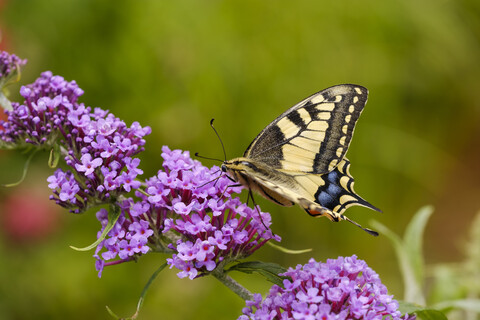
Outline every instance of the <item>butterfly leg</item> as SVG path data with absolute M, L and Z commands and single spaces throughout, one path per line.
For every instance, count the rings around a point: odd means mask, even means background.
M 229 185 L 225 188 L 220 196 L 220 198 L 224 198 L 223 197 L 228 188 L 236 187 L 243 186 L 240 184 L 231 184 L 233 185 Z
M 249 188 L 248 196 L 247 201 L 247 206 L 248 204 L 248 200 L 251 198 L 255 209 L 257 210 L 260 220 L 265 229 L 265 230 L 269 230 L 269 229 L 265 224 L 262 218 L 261 213 L 259 209 L 259 207 L 256 203 L 251 189 Z
M 220 176 L 218 177 L 213 179 L 197 187 L 198 188 L 200 188 L 215 181 L 214 186 L 215 186 L 218 181 L 220 177 Z
M 253 192 L 252 194 L 251 190 L 250 188 L 247 196 L 247 199 L 246 203 L 248 207 L 250 199 L 251 197 L 252 199 L 252 201 L 254 204 L 255 207 L 255 202 L 253 198 Z
M 222 175 L 221 173 L 219 176 L 209 181 L 208 181 L 201 185 L 196 188 L 198 188 L 202 187 L 215 181 L 214 186 L 216 185 L 220 177 L 221 179 Z M 219 170 L 213 173 L 214 174 L 215 174 L 221 171 Z M 227 176 L 231 181 L 231 178 Z

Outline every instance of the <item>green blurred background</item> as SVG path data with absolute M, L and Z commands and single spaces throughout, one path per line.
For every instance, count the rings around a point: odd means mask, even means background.
M 22 76 L 23 85 L 32 82 L 44 69 L 75 81 L 86 91 L 81 100 L 90 106 L 108 109 L 128 123 L 136 121 L 153 128 L 141 158 L 145 176 L 151 176 L 160 168 L 161 145 L 222 158 L 221 148 L 208 123 L 213 117 L 231 159 L 240 155 L 260 130 L 286 109 L 310 94 L 335 84 L 357 83 L 370 89 L 369 101 L 359 123 L 348 154 L 358 193 L 385 212 L 381 214 L 362 208 L 348 209 L 348 215 L 365 226 L 374 218 L 401 234 L 415 211 L 425 204 L 433 204 L 436 210 L 428 225 L 424 248 L 427 263 L 454 262 L 463 258 L 462 249 L 471 220 L 480 208 L 480 152 L 478 145 L 480 134 L 480 2 L 476 0 L 311 1 L 194 1 L 2 0 L 0 6 L 1 48 L 29 60 Z M 25 182 L 19 187 L 0 190 L 0 319 L 106 319 L 105 304 L 121 315 L 133 314 L 142 287 L 165 256 L 147 255 L 138 262 L 106 268 L 102 279 L 97 278 L 91 252 L 81 253 L 71 250 L 68 245 L 82 246 L 94 241 L 99 225 L 91 212 L 76 217 L 49 204 L 46 178 L 52 172 L 47 165 L 47 154 L 36 157 Z M 401 300 L 403 290 L 397 262 L 391 246 L 385 237 L 374 238 L 347 223 L 334 224 L 325 219 L 312 219 L 298 207 L 283 209 L 257 197 L 264 210 L 273 213 L 273 231 L 283 237 L 282 245 L 294 249 L 314 248 L 311 254 L 287 255 L 266 247 L 251 258 L 289 266 L 304 263 L 312 256 L 318 260 L 356 254 L 378 272 L 391 293 Z M 240 315 L 244 302 L 210 276 L 193 281 L 177 279 L 175 270 L 165 270 L 152 286 L 140 315 L 142 319 L 232 319 Z M 20 176 L 25 156 L 14 152 L 0 152 L 0 183 L 15 181 Z M 258 276 L 233 275 L 251 291 L 265 293 L 270 285 Z M 13 100 L 18 99 L 17 86 L 11 87 Z

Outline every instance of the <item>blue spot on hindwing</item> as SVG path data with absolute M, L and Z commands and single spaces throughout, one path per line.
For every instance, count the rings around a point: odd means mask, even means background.
M 319 204 L 324 207 L 330 209 L 331 209 L 335 201 L 333 197 L 328 193 L 324 191 L 321 191 L 318 195 L 317 199 Z
M 342 192 L 342 188 L 335 184 L 330 184 L 327 189 L 327 193 L 331 195 L 331 196 L 335 198 L 339 196 L 340 196 L 341 192 Z
M 340 178 L 340 177 L 339 173 L 335 170 L 331 172 L 330 172 L 327 177 L 327 180 L 332 183 L 338 185 Z
M 342 174 L 336 169 L 331 172 L 327 174 L 325 181 L 325 185 L 322 186 L 317 190 L 316 195 L 317 202 L 324 207 L 328 209 L 332 210 L 339 205 L 339 198 L 344 194 L 348 192 L 339 185 Z

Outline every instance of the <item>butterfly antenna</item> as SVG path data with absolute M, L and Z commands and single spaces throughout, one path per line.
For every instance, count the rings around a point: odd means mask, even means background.
M 218 138 L 221 144 L 224 156 L 225 161 L 227 160 L 226 153 L 223 142 L 222 141 L 217 131 L 213 125 L 214 119 L 212 118 L 210 122 L 210 125 L 214 131 Z
M 198 151 L 197 153 L 196 151 L 195 156 L 196 157 L 203 159 L 212 160 L 221 162 L 225 162 L 224 161 L 220 159 L 207 157 L 199 155 Z
M 361 225 L 354 221 L 343 215 L 340 215 L 341 219 L 345 220 L 353 224 L 370 234 L 370 235 L 377 236 L 379 235 L 378 232 L 375 231 L 367 228 L 362 227 Z

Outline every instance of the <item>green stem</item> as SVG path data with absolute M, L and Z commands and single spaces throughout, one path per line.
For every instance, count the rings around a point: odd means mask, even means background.
M 147 193 L 147 192 L 140 188 L 136 190 L 148 197 L 151 196 L 151 195 Z
M 222 265 L 219 265 L 212 273 L 213 276 L 221 282 L 227 287 L 239 296 L 244 300 L 253 300 L 253 294 L 248 290 L 242 286 L 236 281 L 232 278 L 226 274 L 225 274 L 223 270 Z

